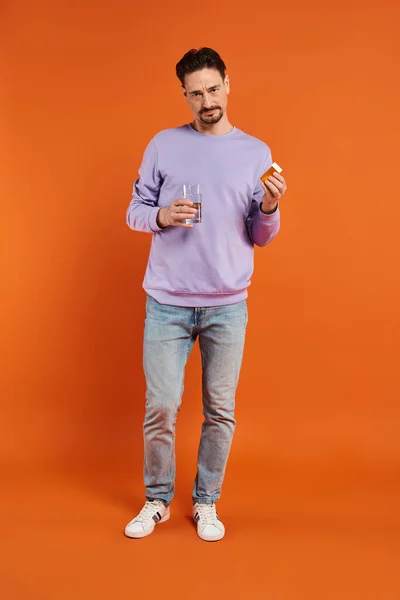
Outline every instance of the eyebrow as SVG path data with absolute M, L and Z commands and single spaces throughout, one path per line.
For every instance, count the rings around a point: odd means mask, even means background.
M 220 84 L 216 84 L 216 85 L 211 86 L 206 90 L 209 91 L 210 91 L 214 89 L 219 89 L 221 87 Z M 201 93 L 201 90 L 194 90 L 190 92 L 190 94 Z

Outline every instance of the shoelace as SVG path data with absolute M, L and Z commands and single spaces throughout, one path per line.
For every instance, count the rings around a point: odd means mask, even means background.
M 217 523 L 217 518 L 215 505 L 203 504 L 197 506 L 197 511 L 202 522 L 207 525 L 213 525 Z
M 161 502 L 153 502 L 147 501 L 144 506 L 135 520 L 138 521 L 143 522 L 147 520 L 152 518 L 154 514 L 156 514 L 159 509 L 163 507 L 163 503 Z

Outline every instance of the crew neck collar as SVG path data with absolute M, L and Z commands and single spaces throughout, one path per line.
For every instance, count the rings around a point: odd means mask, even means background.
M 191 133 L 198 136 L 202 136 L 203 138 L 222 139 L 228 138 L 235 134 L 237 131 L 237 127 L 233 126 L 232 130 L 225 134 L 219 135 L 206 134 L 195 130 L 190 122 L 186 127 L 188 128 Z

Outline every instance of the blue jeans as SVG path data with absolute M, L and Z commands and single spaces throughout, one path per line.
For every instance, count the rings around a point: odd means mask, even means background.
M 203 415 L 204 419 L 198 454 L 198 465 L 193 491 L 193 502 L 212 504 L 219 499 L 235 426 L 234 410 L 235 396 L 242 360 L 247 319 L 247 301 L 226 306 L 203 308 L 187 308 L 161 304 L 147 295 L 144 341 L 144 368 L 146 380 L 146 411 L 144 425 L 144 445 L 145 449 L 144 476 L 147 500 L 161 499 L 168 505 L 173 498 L 175 479 L 175 426 L 184 388 L 184 371 L 187 360 L 198 336 L 202 360 Z

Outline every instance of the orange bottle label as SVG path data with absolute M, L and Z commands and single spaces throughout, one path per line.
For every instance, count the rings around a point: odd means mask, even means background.
M 265 182 L 268 178 L 268 177 L 272 176 L 274 172 L 281 173 L 282 173 L 283 169 L 276 163 L 273 163 L 269 169 L 261 176 L 261 180 L 265 183 Z

